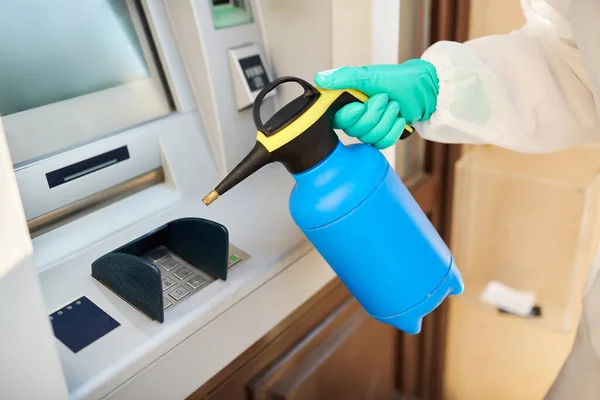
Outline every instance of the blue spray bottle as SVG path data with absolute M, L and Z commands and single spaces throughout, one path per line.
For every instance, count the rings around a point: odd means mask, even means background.
M 463 282 L 449 249 L 380 151 L 367 144 L 343 145 L 332 128 L 333 115 L 344 105 L 357 101 L 365 102 L 369 97 L 355 90 L 332 90 L 318 89 L 302 79 L 291 77 L 283 77 L 268 84 L 256 98 L 253 111 L 255 124 L 258 130 L 256 143 L 253 149 L 203 201 L 207 205 L 247 177 L 271 162 L 281 162 L 294 177 L 296 184 L 291 193 L 289 206 L 292 217 L 295 222 L 357 300 L 372 317 L 410 334 L 420 333 L 422 318 L 433 311 L 447 296 L 460 294 L 463 290 Z M 304 88 L 304 93 L 279 110 L 269 121 L 263 124 L 260 115 L 260 107 L 265 95 L 279 85 L 286 82 L 296 82 Z M 414 130 L 407 125 L 401 139 L 408 137 Z

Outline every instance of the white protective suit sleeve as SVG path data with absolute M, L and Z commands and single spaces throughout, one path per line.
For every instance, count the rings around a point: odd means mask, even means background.
M 542 153 L 560 150 L 600 139 L 599 121 L 588 72 L 574 36 L 569 16 L 571 1 L 522 0 L 521 4 L 527 23 L 520 29 L 507 34 L 486 36 L 463 43 L 439 42 L 431 46 L 421 57 L 435 65 L 438 74 L 439 88 L 436 110 L 428 121 L 416 123 L 415 127 L 424 139 L 446 143 L 491 144 L 519 152 Z

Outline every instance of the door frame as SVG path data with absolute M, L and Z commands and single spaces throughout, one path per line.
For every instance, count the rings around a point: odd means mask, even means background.
M 397 387 L 402 394 L 408 398 L 427 399 L 442 399 L 446 348 L 446 339 L 449 314 L 449 304 L 446 300 L 432 313 L 424 318 L 421 334 L 414 336 L 400 333 L 399 364 Z M 450 145 L 431 142 L 427 142 L 426 146 L 424 174 L 419 184 L 411 189 L 411 191 L 446 243 L 450 246 L 450 239 L 455 167 L 461 153 L 461 145 Z M 428 32 L 423 29 L 418 30 L 429 35 L 431 44 L 444 39 L 463 43 L 468 37 L 470 0 L 418 0 L 420 13 L 419 24 L 425 22 L 425 15 L 431 15 Z M 418 48 L 418 54 L 422 54 L 425 48 Z M 428 43 L 424 40 L 419 40 L 421 44 Z

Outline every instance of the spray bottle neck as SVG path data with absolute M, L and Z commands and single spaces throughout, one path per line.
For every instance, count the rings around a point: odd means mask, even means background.
M 298 185 L 315 185 L 324 184 L 328 181 L 335 178 L 341 171 L 343 163 L 335 162 L 341 158 L 346 158 L 349 148 L 339 141 L 332 152 L 327 155 L 318 163 L 306 170 L 299 173 L 291 174 Z
M 326 114 L 322 118 L 296 138 L 275 150 L 271 154 L 274 160 L 281 163 L 292 174 L 298 174 L 308 170 L 314 167 L 321 162 L 335 150 L 339 142 L 339 138 L 333 130 Z

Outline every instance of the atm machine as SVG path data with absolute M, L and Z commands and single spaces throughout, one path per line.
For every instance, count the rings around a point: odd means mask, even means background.
M 331 68 L 331 8 L 320 0 L 310 2 L 239 0 L 126 0 L 86 2 L 8 2 L 0 6 L 0 63 L 5 64 L 0 73 L 0 206 L 0 338 L 0 398 L 147 399 L 182 399 L 198 388 L 335 276 L 293 223 L 288 211 L 288 196 L 294 181 L 279 165 L 267 166 L 208 209 L 200 200 L 252 147 L 256 136 L 250 107 L 260 88 L 282 72 L 310 79 L 315 71 Z M 262 111 L 265 117 L 296 94 L 282 89 L 264 101 Z M 314 6 L 310 32 L 303 28 L 309 6 Z

